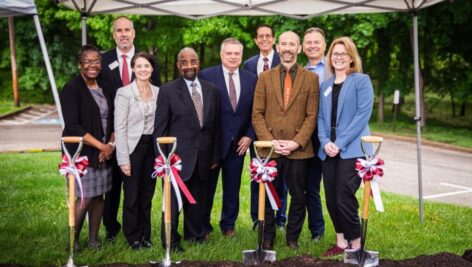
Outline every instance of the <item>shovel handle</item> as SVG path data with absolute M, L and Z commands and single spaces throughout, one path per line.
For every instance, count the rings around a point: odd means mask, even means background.
M 364 181 L 364 191 L 363 204 L 362 219 L 368 220 L 369 208 L 369 207 L 371 192 L 371 182 L 369 181 Z
M 69 189 L 68 187 L 69 195 L 69 220 L 69 227 L 75 227 L 75 179 L 74 175 L 70 175 L 72 174 L 68 175 L 68 181 Z
M 160 137 L 156 138 L 156 141 L 160 144 L 172 144 L 176 142 L 177 138 L 175 137 Z
M 164 202 L 165 209 L 164 216 L 164 222 L 166 223 L 170 223 L 171 221 L 171 185 L 170 180 L 168 175 L 166 174 L 164 177 L 164 193 L 165 197 Z
M 76 136 L 64 136 L 66 137 L 62 137 L 63 142 L 66 143 L 80 143 L 82 141 L 82 137 Z
M 271 141 L 255 141 L 254 144 L 255 147 L 266 148 L 271 148 L 273 146 L 273 142 Z
M 365 136 L 361 137 L 361 140 L 366 143 L 381 143 L 383 142 L 383 138 L 378 136 Z
M 264 221 L 265 217 L 265 187 L 263 182 L 260 182 L 259 185 L 259 192 L 258 211 L 258 220 L 260 221 Z

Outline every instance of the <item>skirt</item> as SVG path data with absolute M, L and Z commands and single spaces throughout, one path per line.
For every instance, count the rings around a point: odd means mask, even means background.
M 87 174 L 81 178 L 84 196 L 86 198 L 90 198 L 105 194 L 110 191 L 112 186 L 112 182 L 111 169 L 109 164 L 100 164 L 99 168 L 95 168 L 87 167 Z M 77 183 L 76 184 L 76 193 L 77 197 L 81 197 L 81 193 Z

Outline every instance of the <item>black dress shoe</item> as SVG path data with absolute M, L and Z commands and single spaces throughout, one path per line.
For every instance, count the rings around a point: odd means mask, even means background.
M 154 245 L 148 240 L 144 239 L 141 241 L 141 246 L 144 248 L 150 248 Z
M 88 248 L 92 250 L 98 250 L 101 246 L 100 242 L 96 241 L 90 241 L 88 244 Z
M 312 241 L 316 242 L 320 242 L 323 237 L 323 234 L 317 235 L 319 234 L 316 234 L 312 236 L 311 239 Z
M 134 250 L 136 250 L 140 248 L 141 246 L 141 241 L 134 241 L 131 245 L 130 243 L 130 248 Z
M 78 253 L 81 252 L 81 246 L 78 240 L 75 240 L 74 245 L 74 252 Z M 69 247 L 67 247 L 67 250 L 69 250 Z
M 117 237 L 117 233 L 113 234 L 107 234 L 106 237 L 106 241 L 109 243 L 113 243 L 115 242 Z
M 262 248 L 265 250 L 273 250 L 273 241 L 265 240 L 262 245 Z
M 296 241 L 287 241 L 287 245 L 291 248 L 290 249 L 294 250 L 298 248 L 298 242 Z

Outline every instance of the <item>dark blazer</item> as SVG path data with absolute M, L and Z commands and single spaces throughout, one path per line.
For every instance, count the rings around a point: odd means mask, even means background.
M 293 140 L 299 144 L 300 148 L 292 152 L 287 158 L 294 159 L 306 159 L 314 156 L 313 148 L 310 141 L 315 128 L 318 108 L 318 104 L 316 100 L 319 96 L 319 87 L 318 76 L 298 65 L 296 75 L 291 95 L 288 103 L 288 107 L 284 110 L 280 73 L 280 65 L 262 73 L 258 80 L 255 91 L 253 106 L 252 121 L 258 140 Z M 273 154 L 274 158 L 278 157 L 278 154 Z M 264 157 L 268 153 L 261 153 Z
M 100 77 L 104 82 L 108 83 L 110 88 L 113 89 L 113 100 L 117 90 L 123 86 L 120 73 L 119 67 L 117 65 L 112 71 L 109 65 L 116 61 L 118 64 L 118 56 L 115 48 L 114 48 L 102 54 L 101 63 L 101 68 Z M 156 64 L 151 75 L 151 84 L 157 86 L 161 86 L 160 73 L 160 68 L 157 63 L 157 59 L 155 59 Z M 134 73 L 132 73 L 131 82 L 135 79 Z M 139 52 L 139 50 L 135 49 L 135 53 Z M 131 60 L 130 58 L 126 60 Z
M 260 57 L 260 53 L 259 53 L 254 56 L 246 60 L 243 65 L 243 69 L 244 69 L 258 76 L 257 69 L 257 64 Z M 274 54 L 271 66 L 270 67 L 271 70 L 273 68 L 280 64 L 280 58 L 277 51 L 274 48 Z
M 91 93 L 81 75 L 77 75 L 70 80 L 64 87 L 60 94 L 60 101 L 65 125 L 62 136 L 83 136 L 88 133 L 100 141 L 102 141 L 105 134 L 105 142 L 109 142 L 113 127 L 113 110 L 112 92 L 102 80 L 97 80 L 98 85 L 102 88 L 109 107 L 108 112 L 107 129 L 103 130 L 100 113 L 100 110 Z M 81 154 L 87 156 L 91 167 L 97 168 L 99 152 L 96 148 L 84 144 Z M 77 148 L 77 145 L 68 145 L 67 148 L 72 155 Z
M 210 165 L 213 163 L 219 163 L 220 129 L 220 100 L 218 89 L 213 85 L 203 80 L 199 80 L 202 87 L 204 120 L 203 126 L 200 128 L 198 117 L 187 85 L 182 77 L 161 86 L 156 109 L 154 138 L 165 136 L 177 137 L 177 148 L 176 153 L 182 158 L 182 169 L 180 176 L 184 181 L 188 181 L 191 177 L 198 161 L 198 166 L 200 179 L 205 181 L 209 179 L 210 173 Z M 155 144 L 155 152 L 158 154 L 157 146 Z
M 221 144 L 220 155 L 223 160 L 228 152 L 231 142 L 236 142 L 236 147 L 239 140 L 245 136 L 250 137 L 253 141 L 255 138 L 255 134 L 252 125 L 251 118 L 254 90 L 257 80 L 257 76 L 245 70 L 239 69 L 239 79 L 241 90 L 236 111 L 233 111 L 225 81 L 222 64 L 217 66 L 206 68 L 199 73 L 199 77 L 212 83 L 218 88 L 221 100 L 221 122 L 220 126 L 221 136 Z

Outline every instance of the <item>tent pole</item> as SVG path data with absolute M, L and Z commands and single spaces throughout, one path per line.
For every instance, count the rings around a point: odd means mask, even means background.
M 82 30 L 82 45 L 86 45 L 87 43 L 87 30 L 86 23 L 87 17 L 85 13 L 83 13 L 82 16 L 82 24 L 81 22 Z
M 415 96 L 416 102 L 415 107 L 416 111 L 416 115 L 415 119 L 417 128 L 417 155 L 418 177 L 419 200 L 420 218 L 420 222 L 423 223 L 424 219 L 423 197 L 422 178 L 422 170 L 421 147 L 421 109 L 420 96 L 419 75 L 418 36 L 418 30 L 417 11 L 413 11 L 413 31 L 414 53 L 414 68 L 415 90 Z
M 56 85 L 53 73 L 45 43 L 43 34 L 40 23 L 39 18 L 37 14 L 36 13 L 33 17 L 34 19 L 35 25 L 39 40 L 43 56 L 45 62 L 49 80 L 51 84 L 51 87 L 56 106 L 61 124 L 62 128 L 64 128 L 64 122 L 60 103 Z

